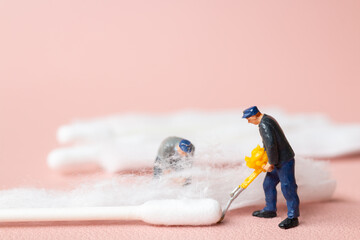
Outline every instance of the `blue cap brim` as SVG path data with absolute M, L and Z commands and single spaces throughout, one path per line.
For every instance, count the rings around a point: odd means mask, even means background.
M 245 114 L 244 112 L 244 116 L 243 114 L 242 118 L 247 118 L 252 116 L 252 114 L 250 113 Z

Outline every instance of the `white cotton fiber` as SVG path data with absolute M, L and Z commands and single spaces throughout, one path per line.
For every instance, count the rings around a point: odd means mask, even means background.
M 152 168 L 159 144 L 168 136 L 179 136 L 189 139 L 196 147 L 193 168 L 164 176 L 157 180 L 153 179 L 151 174 L 136 175 L 132 174 L 117 175 L 110 179 L 100 180 L 90 180 L 72 190 L 64 191 L 56 191 L 40 189 L 14 189 L 0 191 L 0 209 L 23 208 L 60 208 L 114 206 L 138 206 L 145 203 L 143 211 L 162 211 L 150 205 L 152 200 L 185 199 L 193 200 L 200 199 L 215 199 L 214 203 L 209 203 L 210 210 L 198 208 L 199 219 L 193 219 L 190 225 L 200 224 L 199 220 L 203 211 L 214 211 L 207 217 L 210 222 L 219 216 L 219 209 L 215 206 L 218 201 L 223 208 L 230 198 L 229 193 L 246 179 L 253 172 L 245 164 L 244 157 L 250 155 L 253 148 L 258 144 L 262 145 L 257 126 L 249 124 L 241 116 L 241 110 L 215 112 L 187 111 L 169 114 L 148 115 L 134 114 L 122 115 L 71 124 L 60 128 L 58 132 L 58 138 L 61 143 L 73 142 L 73 147 L 55 149 L 49 154 L 48 161 L 49 166 L 54 169 L 65 169 L 77 164 L 95 163 L 110 172 L 132 169 Z M 325 117 L 317 114 L 289 115 L 275 109 L 263 110 L 278 120 L 296 153 L 295 172 L 301 202 L 318 201 L 330 199 L 336 187 L 336 183 L 329 174 L 326 162 L 315 161 L 301 156 L 329 157 L 358 152 L 360 151 L 360 125 L 342 125 L 334 124 Z M 230 209 L 265 203 L 262 183 L 266 173 L 261 173 L 250 185 L 232 204 Z M 185 209 L 192 203 L 176 208 L 169 202 L 162 206 L 169 214 L 161 217 L 162 222 L 165 218 L 172 225 L 191 220 Z M 178 178 L 192 177 L 191 184 L 184 186 L 175 182 Z M 179 216 L 173 217 L 169 212 L 180 209 Z M 284 201 L 278 185 L 278 197 L 280 203 Z M 156 219 L 146 219 L 142 216 L 147 221 L 156 221 Z
M 148 201 L 154 200 L 173 199 L 198 199 L 209 198 L 214 199 L 219 202 L 223 208 L 229 199 L 229 193 L 250 175 L 252 170 L 245 166 L 243 160 L 241 165 L 233 165 L 221 168 L 209 165 L 195 165 L 193 168 L 180 173 L 171 174 L 158 180 L 153 180 L 151 175 L 136 175 L 128 174 L 115 176 L 111 179 L 103 180 L 90 181 L 70 191 L 54 191 L 39 189 L 16 189 L 0 191 L 0 208 L 69 207 L 123 206 L 140 205 Z M 331 178 L 327 169 L 327 163 L 303 158 L 297 157 L 295 162 L 296 180 L 297 180 L 299 196 L 302 202 L 327 200 L 331 197 L 335 189 L 335 181 Z M 237 199 L 233 203 L 230 209 L 238 208 L 246 206 L 264 203 L 264 195 L 262 187 L 262 183 L 265 173 L 261 173 Z M 175 183 L 174 179 L 180 177 L 185 177 L 192 176 L 192 184 L 184 186 Z M 278 195 L 279 203 L 284 201 L 281 192 Z
M 242 117 L 242 109 L 210 112 L 200 111 L 184 111 L 167 114 L 126 114 L 86 121 L 81 121 L 60 127 L 58 133 L 58 140 L 62 143 L 73 142 L 74 146 L 53 150 L 48 157 L 48 165 L 54 169 L 61 169 L 76 164 L 80 164 L 89 162 L 96 163 L 107 171 L 112 172 L 124 170 L 152 167 L 155 159 L 158 147 L 162 140 L 169 136 L 179 136 L 189 139 L 196 147 L 195 155 L 198 162 L 205 164 L 218 164 L 235 163 L 242 160 L 258 144 L 262 145 L 258 127 L 247 123 Z M 320 114 L 303 114 L 289 115 L 277 109 L 264 109 L 264 113 L 271 115 L 277 119 L 284 131 L 297 156 L 330 157 L 353 153 L 360 152 L 360 124 L 335 124 L 326 117 Z

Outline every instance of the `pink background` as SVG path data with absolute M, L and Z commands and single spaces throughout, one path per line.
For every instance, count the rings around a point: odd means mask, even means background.
M 55 137 L 56 127 L 77 118 L 86 118 L 127 111 L 158 112 L 189 108 L 208 109 L 243 108 L 253 105 L 264 106 L 279 106 L 290 112 L 323 112 L 342 123 L 360 121 L 358 90 L 360 86 L 360 1 L 354 0 L 253 1 L 237 0 L 208 1 L 182 0 L 123 1 L 67 0 L 59 1 L 37 0 L 1 0 L 0 8 L 0 189 L 22 186 L 51 187 L 63 188 L 82 176 L 63 176 L 48 169 L 46 165 L 46 154 L 57 145 Z M 97 229 L 109 233 L 125 234 L 126 230 L 115 231 L 118 225 L 97 225 L 88 227 L 81 224 L 77 226 L 61 226 L 79 237 L 98 234 Z M 9 237 L 14 232 L 31 234 L 38 233 L 46 238 L 49 233 L 60 234 L 55 226 L 37 227 L 13 227 L 6 228 Z M 247 221 L 253 221 L 246 217 L 251 211 L 232 213 L 239 223 L 230 228 L 217 226 L 206 231 L 215 231 L 214 236 L 240 230 Z M 349 160 L 331 162 L 339 182 L 346 177 L 345 166 L 360 170 L 359 163 Z M 141 229 L 151 229 L 144 236 L 156 232 L 166 233 L 175 229 L 149 227 L 140 224 Z M 207 228 L 190 228 L 185 231 L 199 237 L 208 235 L 195 235 Z M 132 230 L 132 223 L 122 223 L 120 227 Z M 356 201 L 348 195 L 337 192 L 337 196 L 348 196 L 347 201 Z M 340 207 L 334 201 L 326 204 L 335 204 L 334 211 Z M 321 212 L 315 222 L 323 221 Z M 340 201 L 347 209 L 352 207 Z M 264 226 L 258 221 L 253 224 Z M 299 235 L 303 234 L 299 226 Z M 359 155 L 352 158 L 359 160 Z

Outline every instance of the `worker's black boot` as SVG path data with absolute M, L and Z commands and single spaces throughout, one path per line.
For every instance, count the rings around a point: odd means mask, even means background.
M 259 211 L 254 211 L 252 215 L 256 217 L 267 218 L 273 218 L 277 216 L 276 212 L 271 211 L 257 210 Z
M 299 225 L 298 218 L 293 218 L 291 219 L 287 218 L 281 222 L 278 226 L 283 229 L 287 229 L 295 227 Z

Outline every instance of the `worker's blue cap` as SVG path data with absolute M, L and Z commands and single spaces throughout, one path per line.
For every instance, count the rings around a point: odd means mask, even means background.
M 194 147 L 193 146 L 191 142 L 185 139 L 184 139 L 180 141 L 179 146 L 181 150 L 187 153 L 191 153 L 192 152 Z
M 243 113 L 243 117 L 241 118 L 248 118 L 255 115 L 259 112 L 258 108 L 255 106 L 251 106 L 253 107 L 250 107 L 244 110 Z

